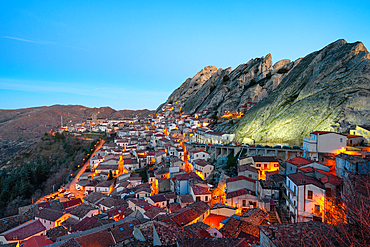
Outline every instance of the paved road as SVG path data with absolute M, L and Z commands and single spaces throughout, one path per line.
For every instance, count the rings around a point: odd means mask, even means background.
M 79 178 L 84 171 L 85 173 L 86 168 L 88 167 L 90 162 L 90 158 L 94 156 L 96 151 L 98 151 L 103 145 L 105 141 L 103 140 L 102 140 L 91 155 L 89 157 L 82 168 L 80 170 L 73 180 L 68 184 L 65 187 L 66 190 L 71 192 L 71 194 L 75 195 L 76 198 L 82 198 L 85 196 L 82 191 L 77 190 L 76 187 L 76 182 L 77 184 Z M 58 192 L 54 192 L 56 193 L 48 194 L 41 198 L 36 202 L 33 204 L 37 204 L 39 203 L 48 200 L 45 198 L 53 196 L 58 196 L 53 200 L 55 200 L 59 199 L 62 203 L 63 201 L 67 201 L 70 199 L 64 198 L 63 194 L 58 195 Z
M 82 198 L 85 196 L 83 192 L 76 189 L 76 184 L 78 181 L 81 174 L 85 172 L 86 168 L 89 166 L 91 157 L 94 157 L 96 151 L 98 151 L 103 145 L 105 141 L 103 140 L 101 140 L 97 147 L 96 147 L 94 151 L 89 157 L 86 161 L 84 165 L 80 170 L 73 180 L 68 184 L 67 183 L 66 189 L 72 193 L 76 198 Z

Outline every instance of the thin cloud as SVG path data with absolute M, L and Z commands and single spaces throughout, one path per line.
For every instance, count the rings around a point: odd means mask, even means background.
M 42 42 L 36 41 L 25 39 L 15 37 L 5 36 L 1 36 L 1 38 L 16 40 L 26 42 L 40 44 L 46 44 L 51 42 Z
M 168 97 L 169 92 L 154 91 L 136 90 L 128 90 L 121 88 L 113 87 L 115 88 L 102 88 L 88 89 L 85 85 L 81 85 L 74 83 L 47 82 L 45 81 L 23 80 L 19 80 L 4 78 L 0 78 L 0 89 L 33 92 L 56 93 L 64 93 L 80 95 L 87 96 L 108 98 L 113 99 L 120 99 L 124 98 L 137 99 L 139 96 L 143 101 L 147 97 Z
M 25 42 L 39 44 L 46 45 L 50 44 L 51 45 L 57 45 L 69 48 L 78 49 L 88 51 L 88 50 L 83 48 L 72 46 L 61 44 L 55 42 L 45 41 L 37 41 L 26 39 L 16 37 L 6 36 L 0 36 L 2 38 L 15 40 Z

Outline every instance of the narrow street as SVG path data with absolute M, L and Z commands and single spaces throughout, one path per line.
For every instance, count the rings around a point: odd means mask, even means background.
M 82 198 L 85 196 L 83 192 L 76 189 L 76 184 L 78 180 L 82 173 L 84 173 L 86 169 L 89 165 L 91 156 L 92 157 L 94 157 L 96 151 L 97 151 L 102 147 L 105 142 L 104 140 L 101 140 L 98 145 L 95 149 L 93 153 L 88 158 L 83 166 L 72 181 L 65 186 L 65 189 L 68 191 L 77 198 Z M 59 194 L 58 191 L 55 192 L 44 196 L 33 204 L 37 204 L 48 200 L 45 198 L 52 197 L 57 197 L 52 200 L 60 199 L 61 202 L 70 200 L 63 196 L 64 193 Z M 56 191 L 59 188 L 55 188 Z
M 77 198 L 82 198 L 85 196 L 83 192 L 76 189 L 76 184 L 79 180 L 79 176 L 80 177 L 82 173 L 84 173 L 87 167 L 89 166 L 91 157 L 94 157 L 96 151 L 97 151 L 102 147 L 105 142 L 104 140 L 101 140 L 97 147 L 96 147 L 94 151 L 89 157 L 86 161 L 84 165 L 77 174 L 72 181 L 68 184 L 66 186 L 67 191 L 70 191 L 72 195 L 73 195 Z

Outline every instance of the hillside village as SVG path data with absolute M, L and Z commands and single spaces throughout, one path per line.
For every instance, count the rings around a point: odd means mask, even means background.
M 369 210 L 367 206 L 350 211 L 356 204 L 353 200 L 360 198 L 363 205 L 369 205 L 368 177 L 370 166 L 370 126 L 357 126 L 348 133 L 339 133 L 316 130 L 309 137 L 302 140 L 302 147 L 291 147 L 285 144 L 243 143 L 234 143 L 234 134 L 217 132 L 212 129 L 214 120 L 206 109 L 191 116 L 183 113 L 181 103 L 164 104 L 161 110 L 146 117 L 115 120 L 100 118 L 96 114 L 82 123 L 62 126 L 57 132 L 78 136 L 86 132 L 100 132 L 109 137 L 112 141 L 101 142 L 80 172 L 69 185 L 31 205 L 19 208 L 19 215 L 0 219 L 0 244 L 8 246 L 154 246 L 296 246 L 304 241 L 306 246 L 329 245 L 344 245 L 352 240 L 341 226 L 348 224 L 357 227 L 354 214 L 366 214 Z M 250 102 L 235 112 L 227 112 L 217 120 L 239 118 L 256 103 Z M 235 164 L 222 160 L 225 156 L 234 158 Z M 234 165 L 235 172 L 229 172 Z

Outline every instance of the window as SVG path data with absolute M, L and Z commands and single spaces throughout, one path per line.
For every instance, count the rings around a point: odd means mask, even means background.
M 315 209 L 314 207 L 315 213 L 320 213 L 320 205 L 315 205 Z
M 331 188 L 326 188 L 326 196 L 331 197 L 332 195 L 331 196 L 332 192 L 331 194 Z
M 312 200 L 313 198 L 313 191 L 309 190 L 308 191 L 308 197 L 307 195 L 308 199 Z
M 204 153 L 203 156 L 204 157 L 205 157 Z
M 201 199 L 198 195 L 196 198 L 196 201 L 200 201 Z
M 297 187 L 293 185 L 294 191 L 295 196 L 297 193 L 296 194 L 296 189 Z
M 246 200 L 242 200 L 242 206 L 245 207 L 246 207 Z
M 205 196 L 205 201 L 208 201 L 208 196 Z
M 343 142 L 343 138 L 340 138 L 340 142 Z
M 261 167 L 261 164 L 256 164 L 256 167 Z
M 274 164 L 274 167 L 279 167 L 279 164 Z
M 252 175 L 250 174 L 247 176 L 250 178 L 252 178 Z

